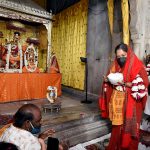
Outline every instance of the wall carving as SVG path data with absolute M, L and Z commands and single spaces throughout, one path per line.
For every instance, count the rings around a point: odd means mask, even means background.
M 17 11 L 18 12 L 26 13 L 27 14 L 34 15 L 45 18 L 50 19 L 50 13 L 46 11 L 35 3 L 33 1 L 29 0 L 22 0 L 24 1 L 20 0 L 0 0 L 0 6 L 8 9 L 12 9 Z
M 35 22 L 42 23 L 42 24 L 49 23 L 49 20 L 42 18 L 40 18 L 38 17 L 25 14 L 23 14 L 20 12 L 21 13 L 17 12 L 12 11 L 14 10 L 9 10 L 5 8 L 1 7 L 0 8 L 0 17 L 9 18 L 11 19 L 24 20 L 31 22 Z

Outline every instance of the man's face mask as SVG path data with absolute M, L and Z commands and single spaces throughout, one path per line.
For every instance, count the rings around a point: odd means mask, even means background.
M 121 68 L 122 67 L 124 66 L 126 61 L 126 57 L 119 57 L 121 58 L 117 58 L 117 61 Z
M 32 130 L 30 131 L 32 134 L 36 134 L 40 133 L 41 129 L 41 125 L 34 127 L 32 123 L 30 121 L 30 124 L 32 128 Z

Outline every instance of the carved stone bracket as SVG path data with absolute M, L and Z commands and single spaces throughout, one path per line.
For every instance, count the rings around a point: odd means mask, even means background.
M 46 24 L 43 25 L 45 26 L 47 30 L 47 35 L 48 33 L 47 37 L 48 43 L 47 56 L 47 72 L 51 71 L 48 69 L 50 69 L 50 65 L 51 61 L 50 63 L 51 59 L 50 61 L 51 55 L 51 35 L 52 23 L 50 22 Z
M 5 8 L 0 7 L 0 17 L 8 18 L 12 19 L 23 20 L 31 22 L 35 22 L 45 24 L 43 23 L 48 23 L 49 21 L 49 20 L 42 18 L 41 18 L 34 16 L 26 14 L 20 13 L 22 12 L 18 12 L 11 10 L 9 10 Z
M 50 13 L 46 11 L 41 7 L 36 4 L 36 3 L 31 0 L 0 0 L 0 7 L 2 7 L 8 9 L 13 10 L 17 12 L 22 12 L 23 14 L 27 14 L 33 16 L 33 15 L 36 16 L 41 17 L 39 18 L 51 19 L 52 17 Z

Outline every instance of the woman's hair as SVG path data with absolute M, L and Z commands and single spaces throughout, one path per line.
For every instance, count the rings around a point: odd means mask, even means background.
M 117 45 L 115 49 L 115 54 L 117 51 L 117 50 L 121 49 L 126 52 L 128 51 L 128 47 L 127 44 L 122 43 L 118 45 Z
M 0 142 L 0 150 L 18 150 L 17 146 L 11 143 L 4 142 Z

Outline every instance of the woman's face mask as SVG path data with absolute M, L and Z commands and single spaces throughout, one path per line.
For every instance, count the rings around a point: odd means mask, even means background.
M 119 49 L 119 51 L 118 49 L 116 53 L 117 61 L 120 67 L 123 67 L 125 65 L 127 57 L 127 52 L 126 52 L 121 49 Z
M 117 61 L 121 68 L 122 67 L 124 66 L 126 61 L 126 57 L 119 57 L 121 58 L 117 58 Z

